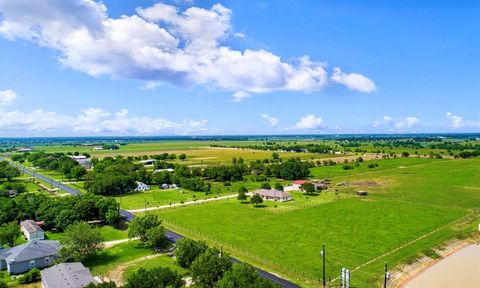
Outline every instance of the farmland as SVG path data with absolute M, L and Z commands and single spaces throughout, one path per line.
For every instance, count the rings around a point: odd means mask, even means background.
M 196 238 L 204 239 L 216 245 L 222 245 L 233 254 L 258 265 L 271 268 L 301 283 L 315 283 L 321 276 L 321 258 L 319 254 L 321 244 L 325 243 L 328 249 L 327 268 L 329 278 L 335 279 L 341 267 L 355 268 L 378 256 L 388 252 L 435 230 L 432 234 L 352 272 L 352 285 L 363 287 L 368 283 L 380 282 L 384 260 L 395 266 L 410 261 L 428 248 L 436 246 L 460 233 L 466 227 L 448 224 L 472 213 L 472 209 L 480 205 L 479 185 L 476 179 L 480 178 L 479 160 L 412 159 L 402 159 L 382 160 L 377 171 L 353 172 L 347 173 L 337 167 L 312 168 L 315 176 L 328 176 L 336 183 L 347 182 L 354 186 L 339 187 L 340 192 L 348 193 L 355 189 L 368 189 L 371 193 L 368 199 L 352 198 L 343 198 L 339 200 L 320 202 L 312 206 L 303 206 L 299 203 L 300 209 L 280 209 L 285 205 L 295 205 L 290 203 L 278 204 L 274 207 L 257 208 L 232 201 L 226 201 L 180 209 L 156 212 L 165 219 L 168 227 Z M 315 197 L 329 197 L 328 194 Z
M 342 142 L 333 140 L 229 141 L 169 141 L 135 142 L 118 145 L 118 150 L 93 150 L 92 146 L 70 145 L 40 145 L 20 159 L 24 167 L 59 181 L 87 195 L 96 194 L 118 203 L 122 209 L 131 210 L 140 216 L 149 208 L 148 212 L 160 216 L 165 227 L 184 235 L 223 249 L 238 259 L 282 276 L 304 287 L 319 287 L 322 274 L 321 245 L 326 244 L 326 278 L 331 287 L 339 284 L 339 272 L 342 267 L 351 268 L 351 286 L 362 287 L 380 284 L 383 276 L 383 265 L 387 261 L 392 271 L 423 256 L 435 256 L 435 249 L 454 239 L 470 237 L 479 219 L 480 187 L 478 183 L 480 158 L 460 159 L 459 151 L 440 148 L 430 149 L 430 144 L 419 141 L 404 147 L 397 143 L 382 151 L 370 142 Z M 136 241 L 109 246 L 85 263 L 94 273 L 122 281 L 140 267 L 164 266 L 186 274 L 165 255 L 156 254 Z M 283 203 L 267 201 L 255 206 L 248 201 L 239 202 L 235 195 L 242 189 L 252 191 L 264 186 L 290 185 L 293 179 L 330 179 L 329 188 L 319 193 L 290 192 L 293 201 Z M 72 162 L 70 156 L 85 153 L 92 158 L 94 167 L 76 179 L 63 166 Z M 36 185 L 24 174 L 10 182 L 26 184 L 26 192 L 34 194 L 42 193 L 54 197 L 56 193 L 38 192 L 52 184 L 36 180 Z M 126 239 L 126 232 L 104 225 L 100 231 L 104 241 Z M 280 147 L 292 147 L 297 150 L 301 147 L 327 147 L 333 147 L 329 153 L 312 153 L 307 151 L 287 152 Z M 150 187 L 147 191 L 133 191 L 136 181 L 146 182 Z M 153 165 L 144 165 L 142 161 L 163 155 L 167 155 Z M 47 231 L 48 239 L 63 240 L 63 234 Z M 102 187 L 112 179 L 129 185 L 115 184 L 110 190 Z M 161 189 L 161 183 L 180 184 L 178 189 Z M 157 177 L 155 170 L 167 166 L 173 170 Z M 357 197 L 356 192 L 361 190 L 369 192 L 367 197 Z M 465 141 L 460 143 L 466 147 L 476 147 Z M 22 155 L 7 150 L 6 155 Z M 180 154 L 185 154 L 187 159 L 178 159 Z M 46 165 L 57 160 L 60 165 Z M 278 148 L 270 150 L 268 142 Z M 203 202 L 204 198 L 217 201 Z

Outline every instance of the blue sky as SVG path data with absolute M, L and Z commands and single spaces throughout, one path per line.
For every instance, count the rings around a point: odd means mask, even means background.
M 480 3 L 469 1 L 167 1 L 112 0 L 100 2 L 89 0 L 0 0 L 0 135 L 11 136 L 224 134 L 379 133 L 452 132 L 480 132 L 479 98 L 480 36 Z

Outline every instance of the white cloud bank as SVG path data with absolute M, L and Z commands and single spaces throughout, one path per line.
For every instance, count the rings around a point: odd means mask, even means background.
M 233 94 L 232 102 L 240 102 L 251 97 L 251 94 L 243 91 L 238 91 Z
M 46 111 L 39 109 L 29 112 L 25 112 L 17 110 L 7 111 L 4 107 L 0 106 L 0 131 L 10 131 L 14 132 L 23 131 L 27 133 L 34 132 L 52 132 L 58 135 L 59 133 L 78 134 L 113 134 L 117 135 L 122 134 L 127 135 L 131 134 L 154 135 L 162 134 L 166 135 L 181 134 L 204 134 L 210 131 L 207 127 L 208 120 L 184 120 L 180 122 L 175 122 L 161 118 L 155 118 L 143 116 L 130 116 L 128 110 L 123 109 L 113 113 L 109 111 L 99 108 L 90 108 L 82 110 L 80 114 L 73 116 Z M 17 98 L 16 93 L 10 90 L 5 91 L 0 91 L 0 103 L 4 103 L 6 99 L 11 103 L 8 99 Z
M 91 0 L 17 0 L 13 1 L 0 1 L 0 34 L 11 40 L 23 39 L 60 52 L 60 61 L 65 66 L 94 76 L 107 75 L 117 78 L 138 79 L 146 81 L 145 89 L 154 89 L 157 82 L 168 83 L 179 86 L 192 86 L 199 85 L 222 90 L 246 93 L 263 93 L 282 90 L 308 92 L 317 91 L 332 83 L 342 84 L 353 91 L 370 92 L 376 89 L 374 82 L 363 75 L 355 73 L 347 74 L 336 68 L 330 80 L 324 63 L 312 61 L 307 55 L 290 62 L 283 61 L 279 56 L 265 50 L 246 49 L 241 51 L 223 45 L 223 40 L 240 35 L 234 32 L 231 21 L 232 11 L 220 4 L 215 4 L 209 9 L 190 7 L 184 10 L 168 4 L 159 3 L 147 8 L 137 8 L 134 15 L 110 18 L 104 3 Z
M 4 91 L 0 91 L 0 108 L 1 108 L 12 103 L 13 102 L 18 98 L 18 95 L 12 90 L 2 90 Z
M 336 67 L 332 76 L 332 80 L 338 83 L 343 84 L 351 90 L 354 90 L 362 92 L 371 92 L 376 90 L 376 86 L 374 82 L 370 79 L 360 74 L 354 73 L 347 74 L 343 72 L 340 68 Z
M 460 116 L 456 115 L 451 112 L 447 112 L 446 115 L 449 124 L 448 124 L 450 128 L 456 129 L 469 128 L 480 128 L 480 121 L 474 121 L 464 120 L 464 118 Z
M 267 123 L 272 126 L 276 126 L 278 124 L 279 120 L 279 119 L 274 117 L 267 114 L 261 114 L 261 116 L 265 121 Z
M 394 120 L 392 117 L 388 116 L 384 116 L 383 120 L 387 125 L 391 127 L 391 129 L 400 130 L 404 130 L 408 128 L 416 127 L 416 126 L 420 125 L 421 121 L 417 117 L 409 116 L 403 119 L 398 120 Z M 373 127 L 378 127 L 380 123 L 378 121 L 374 121 Z
M 296 123 L 295 127 L 296 129 L 305 130 L 313 130 L 311 131 L 317 130 L 321 130 L 325 128 L 323 124 L 323 119 L 320 117 L 318 117 L 313 114 L 309 114 L 304 117 L 301 117 L 299 121 Z

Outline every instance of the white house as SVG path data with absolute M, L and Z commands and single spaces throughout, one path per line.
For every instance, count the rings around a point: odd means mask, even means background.
M 142 182 L 137 181 L 137 183 L 136 181 L 137 187 L 136 186 L 135 191 L 139 192 L 143 192 L 149 190 L 150 188 L 150 186 Z
M 305 180 L 297 180 L 293 182 L 292 185 L 288 186 L 285 186 L 284 189 L 285 192 L 296 191 L 301 191 L 301 185 L 302 185 L 309 182 Z
M 158 160 L 152 159 L 146 159 L 148 160 L 144 160 L 140 161 L 140 163 L 147 166 L 148 165 L 152 165 Z
M 165 171 L 173 173 L 174 171 L 174 169 L 172 168 L 167 168 L 163 169 L 158 169 L 154 170 L 154 173 L 164 172 Z
M 43 230 L 35 221 L 31 220 L 25 220 L 20 223 L 21 232 L 22 231 L 28 241 L 35 240 L 43 240 L 44 238 L 44 232 Z
M 80 155 L 76 156 L 71 156 L 69 157 L 76 161 L 80 165 L 86 168 L 86 169 L 90 169 L 92 168 L 92 164 L 91 159 L 88 158 L 84 155 Z
M 284 189 L 285 192 L 295 191 L 299 191 L 303 190 L 301 188 L 302 185 L 307 183 L 311 183 L 314 185 L 315 191 L 317 191 L 328 188 L 327 187 L 326 180 L 319 181 L 315 180 L 310 181 L 304 180 L 295 180 L 292 185 L 288 186 L 285 186 Z
M 274 189 L 260 189 L 253 192 L 253 194 L 255 194 L 259 195 L 262 199 L 266 200 L 282 202 L 291 201 L 292 199 L 291 195 L 282 191 Z

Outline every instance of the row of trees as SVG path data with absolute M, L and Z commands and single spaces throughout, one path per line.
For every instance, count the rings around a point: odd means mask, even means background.
M 0 179 L 4 179 L 8 181 L 9 182 L 13 180 L 13 178 L 20 176 L 21 172 L 20 173 L 19 169 L 11 165 L 6 161 L 0 161 Z
M 334 150 L 334 147 L 326 144 L 321 143 L 317 144 L 313 143 L 297 144 L 293 144 L 269 142 L 266 142 L 262 145 L 256 145 L 258 144 L 250 145 L 235 145 L 229 146 L 233 148 L 244 149 L 260 150 L 269 151 L 280 151 L 299 152 L 320 153 L 324 154 L 325 153 L 330 153 L 330 151 Z M 210 145 L 214 147 L 219 145 Z
M 261 288 L 277 287 L 271 281 L 261 278 L 253 267 L 247 264 L 232 264 L 229 256 L 215 248 L 208 248 L 205 242 L 196 241 L 186 238 L 178 241 L 175 254 L 178 265 L 189 270 L 195 285 L 199 287 L 207 287 L 228 288 L 232 287 Z
M 7 198 L 0 201 L 0 223 L 6 223 L 14 221 L 17 222 L 27 219 L 32 219 L 38 221 L 43 221 L 45 229 L 55 229 L 61 231 L 73 223 L 80 221 L 100 220 L 112 225 L 117 224 L 119 220 L 119 216 L 117 204 L 114 199 L 88 194 L 75 197 L 61 197 L 55 198 L 40 194 L 25 193 L 13 198 Z
M 54 153 L 37 152 L 33 153 L 26 153 L 22 156 L 34 166 L 41 169 L 46 169 L 60 172 L 65 178 L 69 179 L 75 179 L 79 180 L 85 176 L 87 172 L 85 168 L 76 161 L 69 156 L 63 153 Z M 16 158 L 12 158 L 12 160 L 21 162 L 22 161 Z

